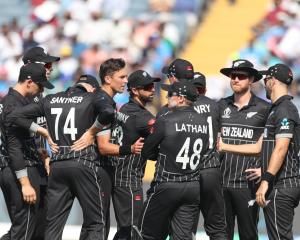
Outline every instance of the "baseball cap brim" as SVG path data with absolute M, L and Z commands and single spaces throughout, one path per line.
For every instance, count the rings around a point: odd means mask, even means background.
M 44 87 L 48 89 L 53 89 L 54 87 L 53 83 L 52 85 L 47 79 L 46 81 L 37 82 L 40 84 Z
M 269 75 L 270 74 L 268 70 L 263 70 L 258 72 L 262 75 Z
M 43 59 L 43 62 L 48 63 L 56 62 L 60 60 L 60 57 L 57 57 L 49 55 Z

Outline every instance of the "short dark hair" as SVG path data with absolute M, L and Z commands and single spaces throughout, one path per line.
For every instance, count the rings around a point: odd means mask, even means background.
M 111 76 L 116 72 L 124 68 L 126 65 L 125 61 L 121 58 L 110 58 L 102 63 L 99 70 L 99 76 L 102 84 L 105 84 L 105 77 L 109 75 L 110 76 Z

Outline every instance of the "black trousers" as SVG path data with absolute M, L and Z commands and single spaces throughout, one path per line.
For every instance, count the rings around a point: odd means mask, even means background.
M 142 211 L 143 205 L 143 191 L 142 187 L 138 188 L 122 187 L 118 187 L 114 186 L 112 193 L 112 198 L 114 210 L 118 226 L 118 230 L 113 239 L 115 240 L 119 239 L 128 240 L 132 239 L 132 226 L 136 226 L 137 228 L 140 215 Z
M 284 188 L 272 189 L 271 193 L 266 199 L 270 201 L 267 206 L 263 208 L 267 229 L 269 240 L 275 240 L 279 239 L 284 240 L 289 240 L 293 239 L 293 234 L 292 230 L 294 214 L 294 209 L 298 206 L 300 197 L 300 187 L 296 188 Z
M 16 177 L 14 171 L 9 167 L 5 167 L 0 170 L 0 186 L 2 190 L 8 211 L 10 219 L 12 224 L 8 234 L 6 236 L 11 237 L 8 239 L 21 240 L 25 239 L 31 240 L 42 239 L 43 236 L 35 236 L 39 226 L 43 227 L 43 222 L 38 222 L 39 210 L 43 207 L 41 206 L 43 197 L 40 184 L 41 178 L 39 171 L 36 167 L 27 167 L 28 176 L 32 185 L 36 192 L 37 197 L 37 201 L 34 205 L 30 205 L 24 202 L 21 187 L 19 181 Z
M 237 217 L 238 230 L 239 234 L 239 238 L 242 240 L 253 240 L 258 239 L 258 233 L 257 226 L 259 218 L 259 208 L 257 204 L 250 206 L 248 204 L 249 201 L 255 199 L 255 189 L 241 188 L 223 188 L 223 193 L 225 201 L 226 213 L 227 233 L 229 239 L 233 239 L 234 233 L 235 221 L 235 217 Z
M 193 240 L 193 225 L 197 216 L 198 216 L 200 201 L 200 186 L 198 181 L 194 182 L 180 182 L 152 184 L 152 185 L 147 193 L 147 199 L 144 205 L 143 212 L 140 218 L 139 227 L 143 240 L 161 240 L 166 238 L 170 232 L 171 239 L 176 240 L 178 239 Z
M 75 197 L 77 198 L 82 209 L 85 226 L 81 231 L 80 240 L 101 240 L 105 239 L 105 226 L 102 201 L 101 200 L 101 190 L 97 180 L 97 176 L 95 170 L 88 167 L 79 162 L 71 160 L 66 161 L 61 161 L 52 163 L 48 184 L 47 205 L 48 203 L 46 233 L 45 240 L 60 240 L 62 237 L 62 233 L 69 214 Z
M 225 215 L 225 204 L 222 190 L 221 179 L 221 173 L 219 168 L 209 168 L 200 170 L 200 209 L 204 219 L 204 227 L 207 234 L 211 240 L 227 240 L 226 224 Z

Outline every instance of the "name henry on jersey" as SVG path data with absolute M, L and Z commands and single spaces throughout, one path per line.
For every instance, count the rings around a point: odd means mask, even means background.
M 254 133 L 253 129 L 244 128 L 238 127 L 222 127 L 222 133 L 224 137 L 234 137 L 243 138 L 252 139 L 254 134 Z
M 211 112 L 210 111 L 210 105 L 208 104 L 201 104 L 203 105 L 198 105 L 194 106 L 194 110 L 198 113 L 200 114 L 205 113 Z
M 53 97 L 50 102 L 50 104 L 54 104 L 57 103 L 61 104 L 76 103 L 81 103 L 83 99 L 83 97 L 79 96 L 74 96 L 69 98 L 63 97 Z
M 208 132 L 207 125 L 196 125 L 192 124 L 178 123 L 180 124 L 176 123 L 175 122 L 175 126 L 176 132 L 185 132 L 198 133 L 202 133 L 206 134 Z

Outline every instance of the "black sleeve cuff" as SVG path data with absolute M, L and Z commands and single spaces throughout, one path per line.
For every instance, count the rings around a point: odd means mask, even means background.
M 125 146 L 120 146 L 119 149 L 119 154 L 122 155 L 127 155 L 132 153 L 131 150 L 131 145 L 123 145 Z
M 273 183 L 275 179 L 275 176 L 272 174 L 268 172 L 265 172 L 262 176 L 261 180 L 265 180 L 266 181 L 270 184 L 274 184 Z

